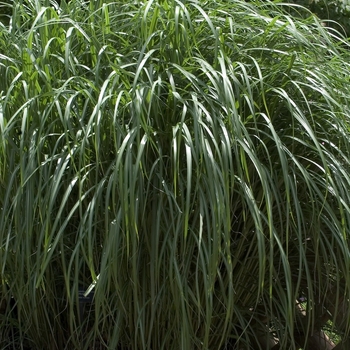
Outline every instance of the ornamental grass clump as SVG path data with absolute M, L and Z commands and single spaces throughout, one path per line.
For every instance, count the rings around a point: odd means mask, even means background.
M 350 259 L 349 241 L 350 217 L 350 114 L 349 43 L 334 31 L 328 32 L 307 9 L 300 18 L 289 16 L 287 4 L 216 0 L 207 2 L 167 0 L 131 2 L 73 1 L 61 3 L 29 0 L 11 2 L 12 17 L 0 27 L 0 269 L 0 347 L 36 349 L 273 349 L 312 349 L 313 343 L 320 350 L 324 341 L 333 346 L 322 330 L 330 319 L 334 331 L 345 343 L 349 327 Z

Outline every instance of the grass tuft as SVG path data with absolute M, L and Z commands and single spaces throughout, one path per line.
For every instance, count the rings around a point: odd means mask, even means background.
M 257 348 L 274 339 L 285 349 L 301 347 L 320 324 L 321 310 L 329 310 L 337 333 L 347 332 L 350 309 L 343 306 L 350 292 L 349 231 L 350 226 L 349 101 L 349 43 L 333 30 L 330 34 L 310 12 L 300 6 L 301 17 L 289 15 L 290 5 L 269 2 L 152 0 L 138 2 L 32 1 L 11 1 L 12 16 L 0 26 L 0 258 L 1 267 L 0 316 L 0 348 L 63 349 L 184 349 Z M 295 306 L 301 295 L 307 300 L 304 319 Z

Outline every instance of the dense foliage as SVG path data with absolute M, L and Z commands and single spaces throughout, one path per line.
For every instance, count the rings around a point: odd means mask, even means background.
M 207 2 L 171 0 L 102 2 L 54 1 L 13 1 L 11 21 L 0 26 L 0 333 L 0 348 L 55 349 L 251 349 L 279 347 L 283 349 L 310 348 L 329 318 L 343 341 L 349 329 L 350 255 L 349 245 L 350 215 L 350 109 L 349 44 L 336 32 L 329 32 L 312 13 L 299 7 L 300 18 L 292 17 L 286 4 L 216 0 Z

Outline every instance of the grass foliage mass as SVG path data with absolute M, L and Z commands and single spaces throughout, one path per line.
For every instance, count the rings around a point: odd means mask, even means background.
M 313 14 L 298 6 L 301 18 L 289 16 L 288 4 L 266 2 L 173 0 L 128 1 L 60 1 L 19 0 L 1 4 L 12 12 L 0 26 L 0 349 L 100 349 L 257 349 L 261 334 L 271 333 L 283 350 L 301 347 L 308 337 L 298 340 L 296 333 L 311 334 L 320 316 L 318 307 L 339 310 L 339 297 L 349 298 L 350 288 L 349 232 L 350 228 L 350 63 L 349 44 L 341 35 L 322 26 Z M 302 295 L 306 301 L 306 322 L 299 322 L 296 302 Z M 94 300 L 80 314 L 79 289 Z M 337 311 L 330 316 L 339 334 L 345 338 L 348 324 L 337 326 Z M 345 318 L 350 319 L 350 309 L 344 308 Z

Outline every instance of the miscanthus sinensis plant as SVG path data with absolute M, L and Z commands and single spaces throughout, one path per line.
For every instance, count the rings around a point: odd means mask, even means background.
M 326 321 L 331 319 L 335 331 L 346 340 L 350 311 L 347 305 L 350 289 L 349 231 L 350 227 L 350 114 L 349 44 L 334 31 L 328 33 L 313 15 L 300 8 L 304 19 L 288 16 L 287 5 L 244 1 L 191 1 L 179 0 L 60 2 L 21 0 L 1 4 L 11 11 L 11 17 L 0 25 L 0 344 L 2 349 L 154 349 L 268 349 L 275 345 L 283 349 L 310 348 L 313 335 L 320 334 Z

